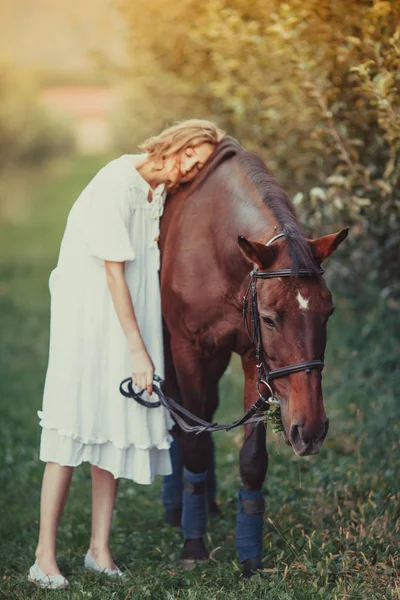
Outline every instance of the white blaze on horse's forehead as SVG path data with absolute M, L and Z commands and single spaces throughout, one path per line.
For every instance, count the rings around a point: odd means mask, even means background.
M 306 298 L 304 298 L 300 292 L 299 290 L 297 294 L 297 299 L 300 307 L 301 309 L 306 310 L 308 309 L 309 300 Z

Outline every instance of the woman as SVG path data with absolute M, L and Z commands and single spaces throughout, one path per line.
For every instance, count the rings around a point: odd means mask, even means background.
M 224 134 L 213 122 L 200 120 L 189 120 L 169 128 L 142 144 L 143 154 L 122 156 L 106 165 L 85 188 L 71 209 L 62 241 L 57 267 L 50 274 L 51 312 L 50 347 L 40 424 L 42 428 L 40 458 L 46 462 L 42 486 L 39 541 L 36 552 L 36 561 L 29 571 L 29 579 L 41 587 L 64 588 L 69 584 L 59 571 L 56 560 L 56 532 L 68 492 L 73 468 L 85 461 L 91 463 L 92 485 L 92 535 L 84 563 L 87 568 L 113 576 L 122 574 L 113 561 L 109 548 L 109 535 L 118 479 L 122 476 L 143 484 L 151 484 L 156 474 L 166 475 L 171 472 L 169 449 L 171 440 L 168 431 L 172 424 L 164 408 L 149 410 L 119 394 L 119 382 L 130 373 L 134 384 L 151 396 L 154 371 L 163 376 L 163 360 L 159 277 L 159 251 L 158 247 L 159 223 L 167 190 L 192 180 L 208 159 Z

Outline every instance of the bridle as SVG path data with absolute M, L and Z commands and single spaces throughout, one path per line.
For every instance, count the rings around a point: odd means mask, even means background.
M 309 373 L 311 369 L 318 369 L 322 370 L 324 366 L 324 362 L 320 360 L 312 360 L 287 366 L 274 370 L 269 370 L 262 343 L 262 339 L 260 323 L 260 316 L 257 301 L 257 279 L 269 279 L 279 277 L 308 276 L 322 275 L 325 271 L 321 266 L 318 271 L 314 271 L 307 269 L 300 269 L 294 272 L 290 269 L 282 269 L 265 271 L 253 270 L 250 273 L 250 281 L 243 299 L 242 310 L 242 316 L 249 336 L 255 351 L 258 374 L 257 379 L 257 386 L 260 398 L 264 399 L 260 391 L 260 385 L 266 385 L 272 396 L 266 401 L 269 403 L 280 403 L 275 398 L 274 392 L 270 384 L 271 380 L 279 378 L 302 371 Z M 279 233 L 272 238 L 265 244 L 268 246 L 278 239 L 285 237 L 285 233 Z
M 155 375 L 153 389 L 159 400 L 150 402 L 142 398 L 144 391 L 134 392 L 131 378 L 124 379 L 120 385 L 120 393 L 126 397 L 132 398 L 141 405 L 148 408 L 156 408 L 163 406 L 169 411 L 178 425 L 184 432 L 197 434 L 224 430 L 228 431 L 234 428 L 247 423 L 258 423 L 265 420 L 265 416 L 253 416 L 259 413 L 264 413 L 269 409 L 271 404 L 280 404 L 269 382 L 272 380 L 302 371 L 309 373 L 312 369 L 322 369 L 324 365 L 323 361 L 313 360 L 286 366 L 275 370 L 269 370 L 263 348 L 257 299 L 257 279 L 268 279 L 276 277 L 309 276 L 322 275 L 325 271 L 321 268 L 316 271 L 301 269 L 295 272 L 290 269 L 284 269 L 269 271 L 252 270 L 250 274 L 250 281 L 243 299 L 243 318 L 251 341 L 255 350 L 258 373 L 257 385 L 259 397 L 241 419 L 229 424 L 210 423 L 193 414 L 171 398 L 167 397 L 162 388 L 163 383 L 162 379 Z M 264 397 L 259 389 L 261 385 L 267 386 L 271 395 L 269 398 Z M 285 237 L 285 233 L 280 233 L 268 241 L 266 245 L 268 246 L 278 239 Z M 249 309 L 250 311 L 250 325 L 249 322 Z

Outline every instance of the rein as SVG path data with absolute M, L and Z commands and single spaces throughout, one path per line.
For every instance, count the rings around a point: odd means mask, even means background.
M 250 281 L 243 299 L 242 316 L 249 336 L 255 350 L 258 373 L 257 386 L 259 397 L 241 419 L 228 424 L 210 423 L 193 414 L 171 398 L 167 397 L 162 390 L 163 381 L 159 376 L 154 375 L 153 389 L 159 401 L 151 402 L 141 398 L 145 390 L 138 392 L 134 391 L 131 378 L 124 379 L 120 385 L 120 392 L 124 397 L 132 398 L 142 406 L 153 409 L 162 406 L 168 410 L 179 427 L 186 433 L 193 433 L 198 434 L 206 432 L 227 431 L 247 423 L 258 423 L 268 419 L 264 416 L 253 417 L 256 413 L 265 412 L 269 409 L 271 404 L 280 404 L 269 382 L 278 378 L 302 371 L 309 373 L 314 368 L 322 370 L 324 366 L 324 362 L 320 360 L 312 360 L 287 366 L 273 370 L 269 369 L 263 349 L 259 314 L 257 300 L 257 280 L 279 277 L 308 276 L 322 275 L 325 271 L 320 267 L 317 273 L 307 269 L 300 269 L 295 273 L 290 269 L 282 269 L 270 271 L 264 271 L 254 270 L 250 272 Z M 267 399 L 260 393 L 260 385 L 265 385 L 272 395 Z M 280 233 L 268 241 L 266 247 L 279 238 L 285 237 L 285 233 Z M 195 424 L 187 423 L 187 419 Z M 126 383 L 127 390 L 123 389 Z
M 242 418 L 229 424 L 210 423 L 193 414 L 171 398 L 165 395 L 162 389 L 163 381 L 159 376 L 154 375 L 153 391 L 158 396 L 158 401 L 152 402 L 147 401 L 142 398 L 143 390 L 137 393 L 133 389 L 131 378 L 127 378 L 122 381 L 119 388 L 122 395 L 129 398 L 132 398 L 141 405 L 147 408 L 156 408 L 163 406 L 169 411 L 178 426 L 186 433 L 193 433 L 198 434 L 206 432 L 227 431 L 246 423 L 258 423 L 266 419 L 262 416 L 253 418 L 253 414 L 266 410 L 264 406 L 265 402 L 270 403 L 278 403 L 271 399 L 267 401 L 261 395 L 258 399 L 246 413 Z M 186 419 L 190 420 L 194 425 L 189 424 Z M 125 384 L 128 389 L 123 389 Z

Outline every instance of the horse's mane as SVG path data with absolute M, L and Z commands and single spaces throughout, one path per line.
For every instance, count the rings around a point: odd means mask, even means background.
M 214 172 L 220 164 L 233 157 L 245 152 L 243 148 L 235 138 L 228 136 L 224 136 L 218 144 L 208 160 L 193 181 L 181 187 L 186 188 L 188 196 L 200 187 L 210 174 Z
M 282 231 L 285 235 L 292 260 L 292 269 L 295 273 L 301 268 L 307 269 L 313 272 L 318 272 L 318 266 L 309 246 L 304 232 L 297 219 L 291 202 L 287 194 L 272 174 L 268 170 L 262 159 L 254 153 L 246 151 L 237 140 L 229 136 L 225 136 L 217 146 L 210 158 L 193 181 L 187 185 L 188 196 L 193 194 L 219 165 L 229 159 L 236 157 L 238 164 L 249 181 L 253 185 L 280 225 Z
M 307 269 L 313 272 L 318 272 L 318 265 L 313 255 L 304 232 L 298 221 L 294 211 L 293 206 L 287 194 L 275 178 L 268 170 L 261 158 L 252 152 L 243 151 L 238 156 L 238 162 L 249 180 L 254 186 L 280 225 L 287 241 L 292 261 L 292 270 L 296 273 L 301 268 Z

